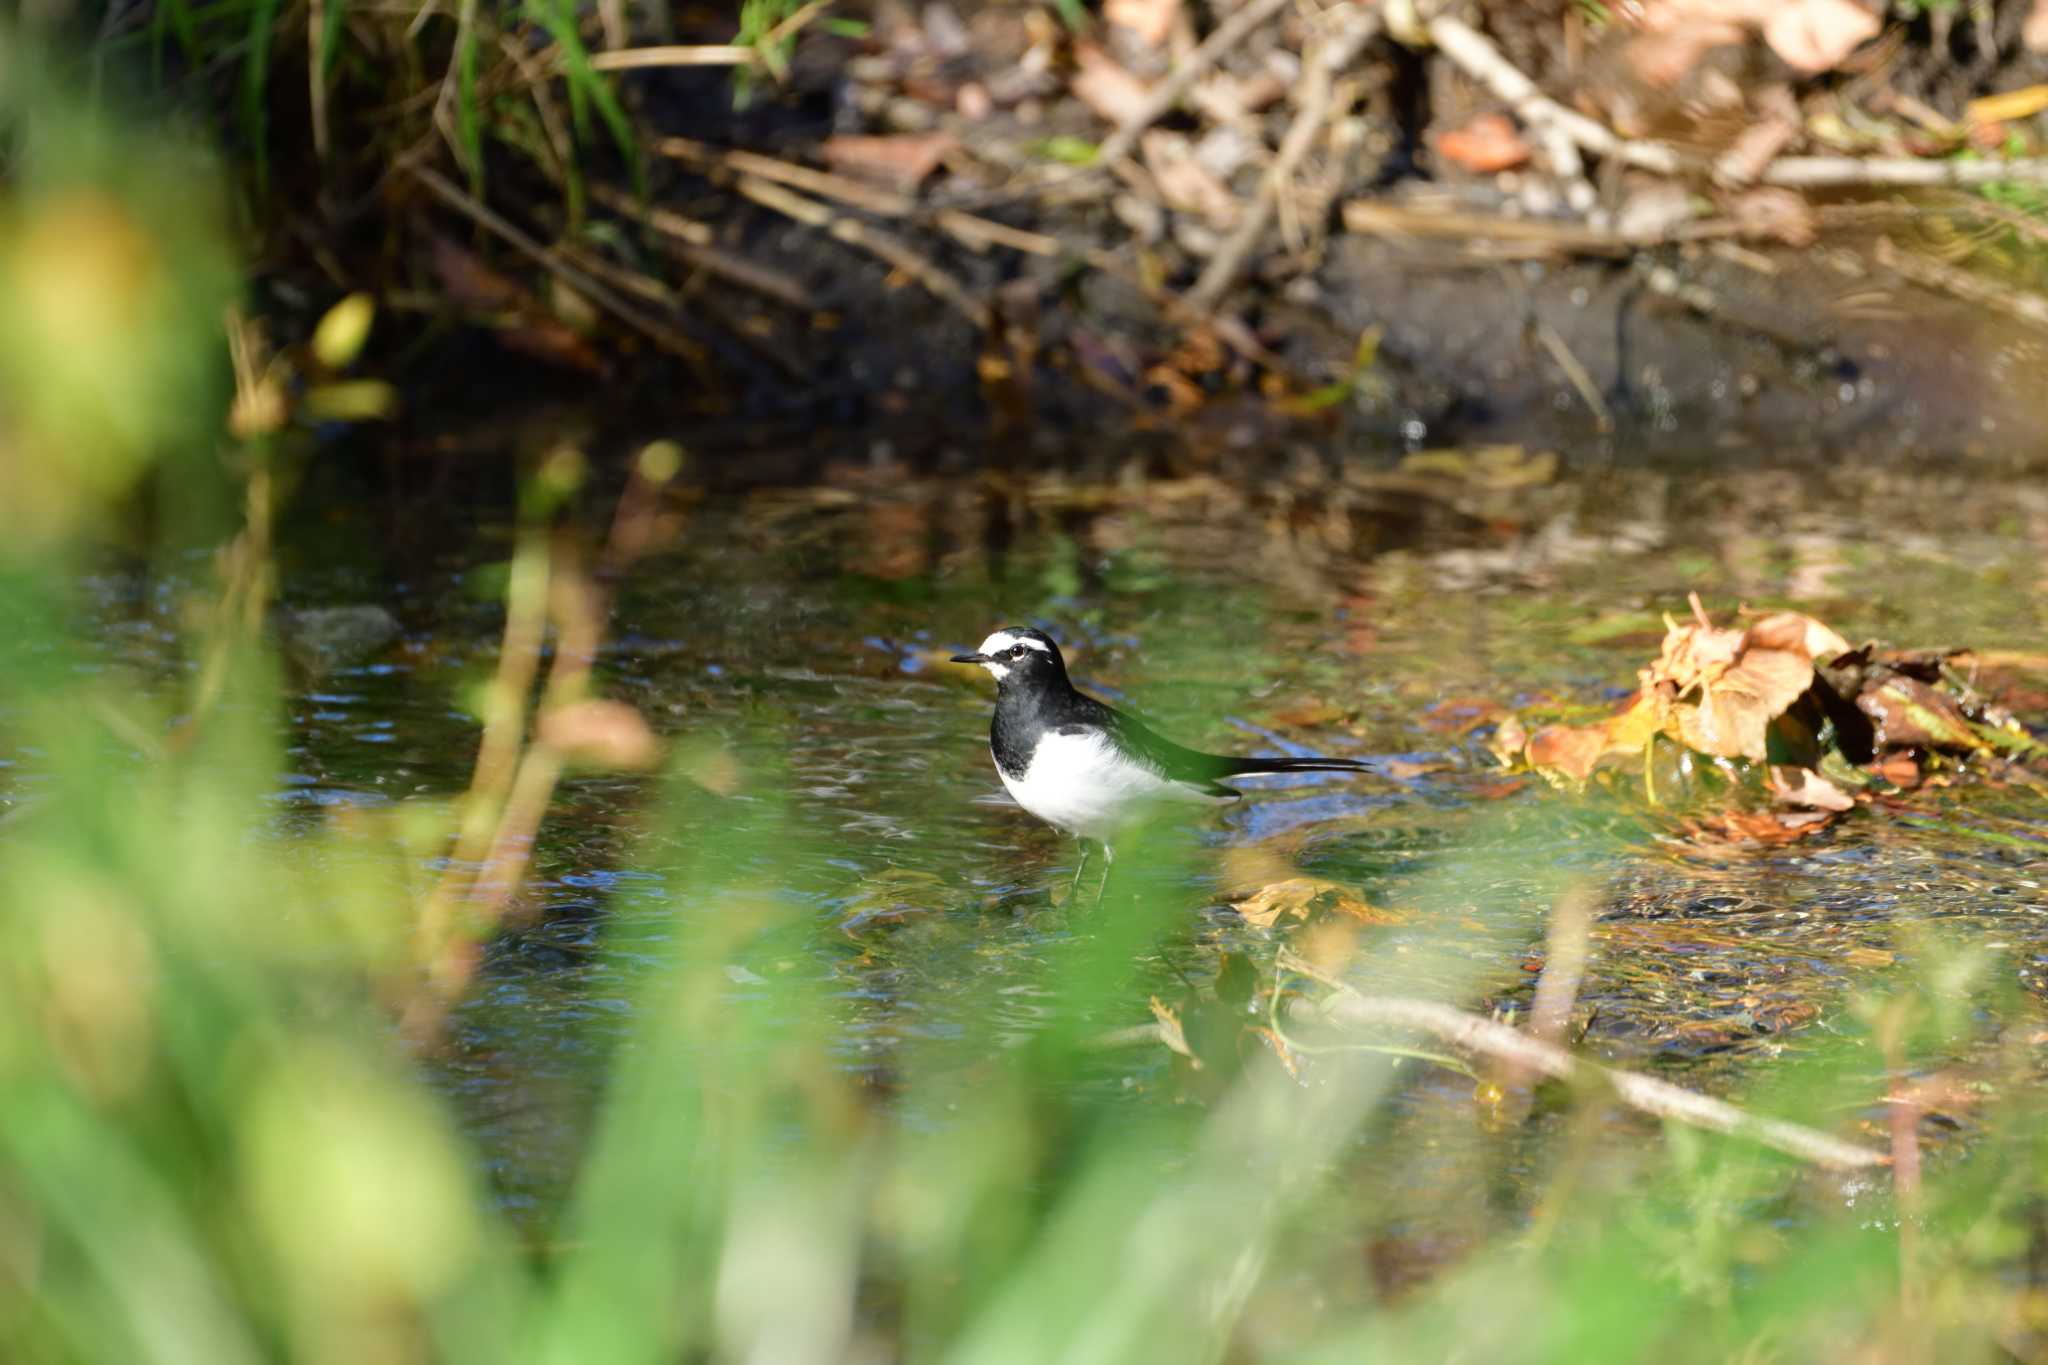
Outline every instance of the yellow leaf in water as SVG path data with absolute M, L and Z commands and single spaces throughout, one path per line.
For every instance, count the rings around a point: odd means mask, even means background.
M 368 293 L 357 292 L 347 296 L 330 308 L 315 327 L 312 339 L 312 350 L 321 365 L 330 370 L 342 370 L 354 362 L 369 335 L 376 311 L 375 302 Z
M 1239 902 L 1236 908 L 1246 922 L 1262 928 L 1270 927 L 1283 919 L 1308 919 L 1312 913 L 1338 915 L 1366 924 L 1395 924 L 1404 922 L 1404 917 L 1394 912 L 1372 906 L 1348 888 L 1329 880 L 1306 876 L 1296 876 L 1267 885 Z
M 1165 1004 L 1155 995 L 1150 998 L 1149 1004 L 1157 1023 L 1161 1040 L 1169 1050 L 1189 1059 L 1196 1070 L 1202 1069 L 1202 1062 L 1193 1052 L 1187 1043 L 1181 1022 L 1176 1011 Z

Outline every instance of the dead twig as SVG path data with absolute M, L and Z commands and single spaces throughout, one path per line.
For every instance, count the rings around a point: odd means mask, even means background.
M 955 307 L 981 330 L 989 329 L 993 319 L 986 305 L 972 296 L 948 273 L 895 236 L 844 215 L 825 205 L 758 177 L 743 174 L 736 187 L 743 196 L 775 212 L 824 231 L 839 240 L 871 254 L 923 286 L 929 292 Z
M 884 217 L 901 219 L 918 217 L 923 210 L 915 198 L 844 175 L 823 171 L 750 151 L 720 149 L 688 138 L 668 137 L 655 141 L 656 152 L 697 168 L 751 176 L 804 191 Z M 949 208 L 940 208 L 932 215 L 935 225 L 978 252 L 993 244 L 1051 258 L 1062 253 L 1058 239 Z
M 2048 158 L 1981 160 L 1928 160 L 1912 158 L 1858 158 L 1842 156 L 1794 156 L 1775 159 L 1758 178 L 1760 183 L 1791 188 L 1815 188 L 1868 185 L 1907 186 L 1973 186 L 2003 181 L 2048 184 Z
M 759 66 L 763 64 L 759 54 L 753 47 L 728 45 L 669 45 L 639 48 L 628 48 L 590 54 L 589 65 L 598 71 L 612 71 L 670 67 L 735 66 Z
M 592 182 L 588 187 L 592 199 L 659 234 L 663 248 L 684 265 L 796 309 L 815 310 L 816 302 L 800 283 L 779 272 L 734 256 L 711 245 L 712 236 L 709 227 L 669 210 L 644 205 L 634 196 L 602 183 Z
M 1262 180 L 1256 199 L 1208 263 L 1186 297 L 1187 304 L 1199 313 L 1209 312 L 1235 279 L 1244 262 L 1270 222 L 1280 194 L 1336 109 L 1334 86 L 1335 74 L 1349 65 L 1362 47 L 1381 31 L 1379 11 L 1352 7 L 1341 21 L 1342 28 L 1312 51 L 1300 109 L 1284 136 L 1279 151 Z
M 1255 30 L 1288 6 L 1290 0 L 1253 0 L 1229 16 L 1217 28 L 1148 93 L 1143 103 L 1129 114 L 1099 146 L 1093 165 L 1085 170 L 1104 168 L 1129 155 L 1145 132 L 1178 103 L 1195 81 Z
M 1564 374 L 1594 417 L 1597 430 L 1603 434 L 1614 430 L 1612 415 L 1587 370 L 1570 349 L 1563 337 L 1549 322 L 1538 319 L 1534 329 L 1536 338 Z M 1551 979 L 1547 967 L 1544 981 Z M 1583 958 L 1583 943 L 1579 951 Z
M 414 164 L 406 172 L 437 197 L 544 268 L 588 300 L 664 350 L 686 361 L 708 382 L 714 382 L 704 349 L 676 330 L 642 312 L 605 285 L 561 259 L 559 255 L 431 169 Z
M 1436 1002 L 1416 999 L 1368 997 L 1285 949 L 1279 954 L 1278 967 L 1328 986 L 1333 993 L 1320 1002 L 1297 1001 L 1289 1013 L 1301 1021 L 1335 1022 L 1349 1028 L 1372 1031 L 1399 1029 L 1429 1034 L 1459 1049 L 1512 1062 L 1538 1074 L 1567 1082 L 1590 1077 L 1605 1082 L 1620 1101 L 1655 1116 L 1749 1139 L 1815 1164 L 1844 1170 L 1888 1165 L 1889 1156 L 1792 1122 L 1753 1115 L 1727 1103 L 1640 1074 L 1583 1062 L 1567 1051 L 1505 1025 Z
M 1601 124 L 1544 96 L 1533 81 L 1506 59 L 1489 39 L 1461 20 L 1441 14 L 1427 23 L 1428 37 L 1447 58 L 1513 108 L 1518 117 L 1543 139 L 1547 152 L 1555 148 L 1551 137 L 1558 133 L 1583 150 L 1663 174 L 1677 174 L 1686 168 L 1679 151 L 1663 143 L 1623 139 Z

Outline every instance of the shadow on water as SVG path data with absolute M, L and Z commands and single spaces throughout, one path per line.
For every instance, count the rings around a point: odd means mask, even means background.
M 1229 908 L 1245 869 L 1284 867 L 1344 884 L 1393 913 L 1358 970 L 1363 984 L 1428 994 L 1425 938 L 1455 925 L 1480 964 L 1476 1006 L 1524 1009 L 1541 959 L 1544 917 L 1561 878 L 1601 887 L 1577 1021 L 1590 1051 L 1719 1089 L 1829 1030 L 1853 988 L 1908 970 L 1932 937 L 1970 939 L 2036 999 L 2048 991 L 2048 837 L 2031 794 L 1969 783 L 1777 848 L 1713 842 L 1622 788 L 1575 797 L 1503 775 L 1482 744 L 1496 702 L 1605 701 L 1623 693 L 1689 589 L 1724 610 L 1740 600 L 1801 605 L 1853 637 L 2001 650 L 2032 664 L 2000 677 L 2024 715 L 2043 714 L 2048 492 L 1933 474 L 1557 472 L 1543 461 L 1499 451 L 1362 476 L 1313 471 L 1248 489 L 1197 476 L 1086 484 L 1058 477 L 925 480 L 866 470 L 833 484 L 707 500 L 677 545 L 627 584 L 600 668 L 605 684 L 696 754 L 683 768 L 743 808 L 782 790 L 786 835 L 756 849 L 734 883 L 800 912 L 800 927 L 751 942 L 723 968 L 735 1007 L 791 975 L 826 985 L 837 1017 L 839 1064 L 888 1095 L 903 1052 L 967 1035 L 969 1022 L 1019 1043 L 1051 1022 L 1031 968 L 1101 930 L 1100 911 L 1056 905 L 1074 849 L 1008 805 L 986 758 L 987 687 L 940 661 L 1001 623 L 1039 621 L 1068 641 L 1076 677 L 1189 742 L 1225 749 L 1337 753 L 1373 764 L 1363 779 L 1271 779 L 1197 829 L 1185 924 L 1129 967 L 1139 991 L 1177 999 L 1232 954 L 1270 955 L 1272 938 Z M 669 870 L 720 829 L 648 827 L 646 782 L 585 777 L 570 782 L 542 835 L 524 917 L 498 941 L 438 1070 L 487 1147 L 509 1208 L 547 1208 L 574 1163 L 602 1057 L 626 1036 L 635 965 L 657 959 L 681 918 L 732 913 Z M 398 566 L 342 527 L 331 541 L 357 550 L 286 574 L 288 608 L 388 605 L 397 638 L 298 662 L 290 782 L 277 798 L 287 822 L 460 789 L 475 742 L 464 700 L 493 660 L 504 540 L 493 527 Z M 1473 1123 L 1471 1082 L 1423 1066 L 1386 1122 L 1415 1130 L 1384 1226 L 1457 1223 L 1459 1152 L 1499 1142 Z M 102 586 L 117 651 L 138 662 L 170 638 L 148 625 L 163 603 L 111 578 Z M 1142 1104 L 1171 1097 L 1165 1053 L 1107 1053 L 1089 1083 Z M 1515 1140 L 1525 1169 L 1554 1133 L 1540 1121 Z

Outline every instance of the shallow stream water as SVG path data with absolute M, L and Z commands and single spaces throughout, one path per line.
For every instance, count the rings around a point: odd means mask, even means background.
M 1001 624 L 1038 623 L 1066 642 L 1075 678 L 1187 743 L 1237 751 L 1322 752 L 1367 760 L 1368 776 L 1262 780 L 1243 803 L 1197 822 L 1185 927 L 1131 968 L 1140 986 L 1172 1000 L 1215 977 L 1227 953 L 1268 959 L 1280 930 L 1249 927 L 1230 906 L 1234 889 L 1281 870 L 1331 879 L 1388 913 L 1353 970 L 1362 983 L 1496 1011 L 1527 1008 L 1551 902 L 1565 884 L 1590 888 L 1595 919 L 1576 1017 L 1587 1050 L 1722 1093 L 1758 1083 L 1887 979 L 1964 944 L 2011 985 L 2012 1010 L 2033 1014 L 2048 991 L 2048 814 L 2038 793 L 1969 776 L 1782 844 L 1758 845 L 1705 830 L 1682 798 L 1652 808 L 1628 780 L 1576 795 L 1504 773 L 1483 744 L 1499 707 L 1619 699 L 1693 590 L 1724 620 L 1740 603 L 1798 606 L 1852 638 L 1986 650 L 1985 682 L 2039 727 L 2048 708 L 2048 491 L 1966 472 L 1556 469 L 1545 459 L 1497 450 L 1364 474 L 1310 470 L 1247 489 L 1200 477 L 918 479 L 882 463 L 818 487 L 708 498 L 693 509 L 679 543 L 635 571 L 599 666 L 604 685 L 710 766 L 735 803 L 786 800 L 787 838 L 742 854 L 757 893 L 801 902 L 814 931 L 726 965 L 735 1001 L 776 972 L 815 976 L 836 1001 L 837 1057 L 884 1092 L 902 1048 L 993 1020 L 1001 1037 L 1025 1037 L 1047 1021 L 1024 968 L 1095 931 L 1087 907 L 1057 904 L 1075 849 L 1007 803 L 987 757 L 988 682 L 940 661 Z M 601 1058 L 629 1030 L 632 963 L 659 950 L 677 915 L 722 913 L 657 867 L 721 829 L 649 827 L 653 783 L 612 777 L 572 779 L 543 831 L 525 916 L 497 942 L 437 1071 L 489 1152 L 508 1208 L 543 1210 L 558 1196 L 584 1131 Z M 282 583 L 291 610 L 374 602 L 395 612 L 401 634 L 365 657 L 299 670 L 288 818 L 461 788 L 475 738 L 460 699 L 491 667 L 508 529 L 487 523 L 402 559 L 379 548 L 373 508 L 340 514 Z M 1491 1143 L 1469 1078 L 1418 1066 L 1394 1113 L 1413 1140 L 1383 1224 L 1455 1226 L 1459 1152 Z M 1169 1103 L 1168 1057 L 1158 1048 L 1106 1052 L 1095 1085 Z M 1957 1023 L 1951 1061 L 1989 1046 L 1984 1019 Z M 1547 1130 L 1539 1121 L 1516 1140 L 1532 1162 Z M 1929 1138 L 1969 1130 L 1965 1116 L 1941 1116 Z M 1617 1141 L 1644 1128 L 1616 1112 Z

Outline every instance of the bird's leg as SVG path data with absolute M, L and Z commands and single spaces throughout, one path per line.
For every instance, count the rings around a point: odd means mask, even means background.
M 1071 903 L 1078 890 L 1088 860 L 1089 850 L 1089 841 L 1084 837 L 1076 836 L 1080 854 L 1067 895 L 1067 900 Z
M 1113 848 L 1107 840 L 1101 842 L 1104 865 L 1094 902 L 1099 906 L 1106 891 L 1113 863 Z

